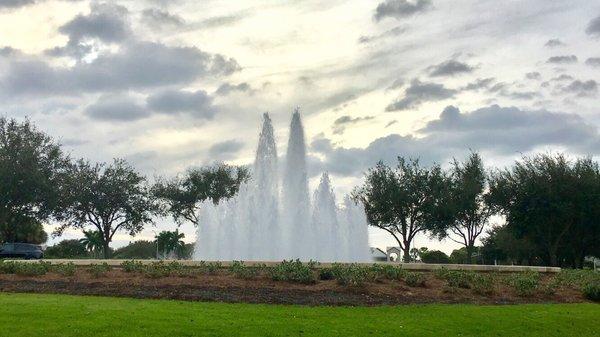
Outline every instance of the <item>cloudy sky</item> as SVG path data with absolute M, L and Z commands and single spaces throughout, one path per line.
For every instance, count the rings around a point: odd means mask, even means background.
M 0 111 L 5 117 L 28 118 L 60 141 L 73 156 L 108 162 L 113 157 L 126 158 L 149 177 L 175 174 L 190 166 L 207 164 L 217 160 L 246 165 L 253 159 L 262 113 L 268 111 L 273 118 L 280 153 L 284 153 L 292 108 L 301 107 L 309 146 L 311 186 L 324 169 L 331 174 L 339 200 L 359 182 L 364 171 L 380 159 L 390 162 L 398 155 L 422 158 L 426 162 L 447 163 L 453 157 L 463 159 L 470 149 L 480 151 L 489 167 L 508 165 L 523 154 L 544 151 L 562 151 L 570 155 L 600 156 L 598 82 L 600 78 L 600 3 L 591 1 L 453 1 L 419 0 L 353 1 L 226 1 L 142 0 L 100 1 L 78 0 L 0 0 Z M 371 245 L 382 247 L 393 244 L 386 234 L 371 230 Z M 431 242 L 420 236 L 415 243 L 450 251 L 457 246 L 449 242 Z M 132 239 L 122 234 L 115 243 L 117 247 Z M 193 240 L 193 228 L 184 226 L 188 241 Z M 161 219 L 156 230 L 170 227 L 170 222 Z M 154 235 L 150 228 L 138 237 L 149 239 Z

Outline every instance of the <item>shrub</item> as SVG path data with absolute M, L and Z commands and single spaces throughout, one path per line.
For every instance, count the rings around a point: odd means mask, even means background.
M 447 271 L 444 278 L 447 282 L 448 286 L 468 289 L 471 288 L 471 284 L 474 274 L 475 273 L 465 271 L 457 270 L 453 270 L 451 271 Z
M 421 287 L 425 286 L 425 276 L 423 273 L 413 272 L 409 272 L 405 274 L 404 280 L 408 286 L 413 287 Z
M 243 261 L 233 261 L 229 269 L 230 272 L 235 275 L 235 277 L 243 279 L 250 279 L 255 278 L 258 274 L 258 269 L 251 267 L 245 266 Z
M 322 280 L 330 280 L 334 279 L 334 274 L 332 269 L 330 268 L 323 268 L 319 270 L 319 279 Z
M 75 275 L 76 269 L 76 265 L 71 262 L 69 262 L 65 264 L 61 263 L 56 265 L 54 265 L 52 269 L 57 273 L 63 276 L 71 276 Z
M 170 274 L 170 270 L 167 264 L 166 265 L 163 261 L 159 261 L 157 262 L 153 262 L 147 265 L 143 268 L 143 272 L 144 276 L 151 278 L 159 278 L 168 276 Z
M 10 261 L 6 262 L 2 260 L 0 260 L 0 273 L 7 274 L 14 274 L 16 269 L 16 265 L 17 263 L 13 261 Z
M 92 264 L 90 265 L 88 270 L 91 275 L 95 278 L 98 278 L 102 276 L 105 276 L 106 273 L 111 270 L 111 267 L 105 262 L 104 262 L 100 264 Z
M 315 283 L 315 276 L 312 269 L 298 260 L 294 261 L 288 261 L 284 260 L 279 264 L 273 267 L 269 270 L 271 278 L 276 281 L 284 281 L 297 283 L 310 284 Z
M 447 275 L 449 271 L 446 267 L 441 267 L 443 268 L 435 269 L 433 272 L 434 276 L 439 279 L 445 280 Z
M 583 295 L 588 299 L 594 301 L 600 301 L 600 277 L 596 277 L 595 279 L 590 281 L 584 285 L 583 284 L 582 291 Z
M 474 274 L 471 279 L 471 287 L 475 293 L 483 295 L 487 295 L 492 294 L 495 290 L 494 278 L 491 275 L 478 273 L 480 274 Z
M 519 296 L 530 296 L 538 289 L 539 285 L 539 273 L 531 271 L 527 271 L 514 275 L 509 281 L 511 285 L 515 291 Z
M 124 272 L 130 273 L 133 272 L 142 272 L 144 268 L 144 266 L 142 262 L 133 260 L 129 260 L 127 261 L 123 261 L 120 265 Z
M 37 276 L 46 274 L 50 268 L 50 264 L 47 262 L 41 261 L 37 263 L 29 263 L 25 262 L 15 263 L 14 269 L 14 273 L 19 275 L 28 276 Z
M 367 280 L 372 279 L 373 275 L 369 267 L 363 267 L 359 265 L 355 264 L 343 265 L 345 264 L 334 264 L 331 269 L 334 277 L 337 281 L 338 284 L 356 287 L 362 287 Z
M 390 280 L 400 280 L 404 278 L 406 274 L 406 270 L 403 270 L 401 266 L 397 266 L 386 264 L 373 264 L 369 269 L 370 274 L 368 278 L 370 279 L 377 280 L 387 279 Z
M 219 262 L 210 262 L 200 261 L 198 268 L 198 269 L 201 273 L 210 274 L 215 274 L 222 268 L 222 264 Z

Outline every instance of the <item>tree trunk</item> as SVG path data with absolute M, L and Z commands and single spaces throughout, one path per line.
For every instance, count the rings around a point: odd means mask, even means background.
M 110 258 L 110 254 L 109 243 L 105 240 L 103 243 L 103 255 L 104 259 L 108 259 Z
M 403 247 L 403 262 L 405 263 L 409 263 L 411 262 L 410 253 L 410 242 L 405 241 Z
M 472 264 L 473 247 L 473 245 L 468 245 L 466 246 L 467 256 L 467 264 Z

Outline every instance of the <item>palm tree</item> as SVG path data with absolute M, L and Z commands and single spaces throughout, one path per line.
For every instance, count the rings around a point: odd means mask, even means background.
M 168 256 L 172 253 L 180 254 L 185 244 L 182 240 L 185 236 L 184 233 L 179 233 L 178 229 L 175 231 L 163 231 L 159 233 L 156 237 L 158 247 L 163 253 L 163 258 Z
M 103 250 L 103 242 L 102 233 L 98 231 L 87 231 L 83 230 L 84 238 L 79 240 L 86 248 L 92 255 L 93 257 L 98 258 L 101 254 Z

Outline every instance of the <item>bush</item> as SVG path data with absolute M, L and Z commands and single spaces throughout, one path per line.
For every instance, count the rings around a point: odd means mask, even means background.
M 294 261 L 288 261 L 284 260 L 279 264 L 275 266 L 270 268 L 269 272 L 272 279 L 276 281 L 284 281 L 297 283 L 310 284 L 315 283 L 315 276 L 312 269 L 309 265 L 305 265 L 298 260 Z
M 18 275 L 29 276 L 38 276 L 46 274 L 50 268 L 50 263 L 41 261 L 36 263 L 19 262 L 15 263 L 14 269 L 14 273 Z
M 143 268 L 143 272 L 146 277 L 153 278 L 159 278 L 168 276 L 170 274 L 170 270 L 167 264 L 166 265 L 163 261 L 159 261 L 157 262 L 153 262 L 147 265 Z
M 208 274 L 215 274 L 222 268 L 222 264 L 219 262 L 210 262 L 200 261 L 198 268 L 198 269 L 201 273 Z
M 243 279 L 250 279 L 255 278 L 258 274 L 258 269 L 256 268 L 245 266 L 243 261 L 233 261 L 231 266 L 229 268 L 230 272 L 235 275 L 235 277 Z
M 6 262 L 2 260 L 0 260 L 0 273 L 7 274 L 14 274 L 16 269 L 16 265 L 17 263 L 13 261 L 10 261 Z
M 400 280 L 404 278 L 406 274 L 406 270 L 403 270 L 401 266 L 396 266 L 388 264 L 373 264 L 369 270 L 370 274 L 369 278 L 377 281 L 382 279 L 395 280 Z
M 319 270 L 319 279 L 322 280 L 333 280 L 334 278 L 334 274 L 332 269 L 330 268 L 323 268 Z
M 472 287 L 471 286 L 472 280 L 475 274 L 474 273 L 460 270 L 453 270 L 451 271 L 447 271 L 444 278 L 447 282 L 448 286 L 468 289 Z
M 423 263 L 449 264 L 450 262 L 450 258 L 444 252 L 437 250 L 429 250 L 418 253 Z
M 52 269 L 57 273 L 63 276 L 71 276 L 75 275 L 76 269 L 76 265 L 71 262 L 69 262 L 65 264 L 61 263 L 56 265 L 54 265 Z
M 371 279 L 373 274 L 369 267 L 363 267 L 359 265 L 355 264 L 343 265 L 345 264 L 333 264 L 331 269 L 335 280 L 336 279 L 338 284 L 356 287 L 362 287 L 367 280 Z
M 489 295 L 495 292 L 495 288 L 494 279 L 492 275 L 479 273 L 475 274 L 471 277 L 471 287 L 475 293 L 483 295 Z
M 64 259 L 85 258 L 89 258 L 89 254 L 84 244 L 82 244 L 78 239 L 74 239 L 70 240 L 64 240 L 52 246 L 47 247 L 44 253 L 44 259 Z
M 530 296 L 538 289 L 539 285 L 539 280 L 540 278 L 539 273 L 531 271 L 526 271 L 512 276 L 509 282 L 515 291 L 519 296 Z
M 91 275 L 95 278 L 99 278 L 100 277 L 105 276 L 106 273 L 111 270 L 111 267 L 105 262 L 104 262 L 100 264 L 92 264 L 90 265 L 88 270 Z
M 594 301 L 600 301 L 600 277 L 596 277 L 596 279 L 588 282 L 587 284 L 583 285 L 582 290 L 583 295 L 588 299 Z
M 133 260 L 128 260 L 130 261 L 123 261 L 120 265 L 124 272 L 130 273 L 133 272 L 141 272 L 144 270 L 144 266 L 142 262 Z
M 405 274 L 404 280 L 408 286 L 413 287 L 424 287 L 425 285 L 425 276 L 423 273 L 415 272 L 409 272 Z

